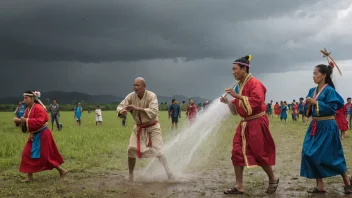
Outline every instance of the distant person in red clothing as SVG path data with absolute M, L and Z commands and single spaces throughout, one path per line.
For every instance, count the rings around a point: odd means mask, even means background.
M 346 106 L 343 107 L 337 110 L 335 116 L 335 120 L 340 131 L 341 131 L 341 136 L 340 134 L 341 139 L 344 139 L 346 134 L 346 132 L 348 129 L 348 122 L 346 116 L 347 110 Z
M 352 108 L 351 97 L 347 98 L 347 103 L 345 105 L 346 110 L 346 114 L 345 116 L 347 117 L 348 125 L 349 129 L 351 129 L 352 121 Z
M 192 98 L 190 99 L 189 100 L 189 105 L 187 107 L 186 111 L 186 115 L 191 125 L 193 124 L 196 118 L 198 110 L 197 111 L 197 106 Z
M 64 178 L 68 171 L 59 166 L 64 163 L 63 159 L 57 148 L 51 132 L 47 125 L 48 120 L 49 122 L 49 117 L 43 104 L 40 100 L 40 92 L 34 91 L 26 91 L 24 94 L 24 101 L 27 106 L 23 118 L 14 118 L 14 122 L 21 124 L 23 132 L 28 132 L 30 135 L 22 153 L 22 160 L 20 166 L 20 172 L 27 173 L 29 177 L 22 182 L 29 182 L 33 181 L 33 173 L 39 172 L 47 170 L 57 169 L 60 175 L 60 179 L 64 179 Z
M 274 112 L 277 118 L 279 118 L 280 114 L 281 114 L 280 111 L 280 106 L 277 101 L 276 104 L 274 106 Z

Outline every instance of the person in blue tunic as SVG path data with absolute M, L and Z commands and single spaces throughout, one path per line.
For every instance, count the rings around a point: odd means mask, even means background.
M 287 113 L 288 107 L 286 101 L 282 103 L 281 108 L 281 113 L 280 118 L 281 122 L 283 119 L 286 123 L 287 117 Z
M 18 103 L 18 107 L 16 109 L 15 113 L 17 117 L 18 118 L 19 118 L 23 117 L 25 110 L 26 106 L 24 102 L 20 101 Z
M 26 107 L 25 103 L 21 101 L 18 101 L 18 105 L 15 111 L 16 117 L 19 118 L 23 117 L 24 115 L 24 114 Z M 19 125 L 20 124 L 16 124 L 17 128 Z
M 75 107 L 75 116 L 77 124 L 77 126 L 80 126 L 81 124 L 81 117 L 83 110 L 82 105 L 81 107 L 81 103 L 77 103 L 79 104 Z
M 173 130 L 176 129 L 177 131 L 178 118 L 181 118 L 181 109 L 176 99 L 172 99 L 172 103 L 169 107 L 168 110 L 168 116 L 169 120 L 171 116 L 172 121 L 172 125 L 171 125 Z
M 304 99 L 302 96 L 299 100 L 298 108 L 299 110 L 299 115 L 302 116 L 302 122 L 305 123 L 305 114 L 304 103 Z
M 267 103 L 267 108 L 266 113 L 268 117 L 272 117 L 272 108 L 273 104 L 272 106 L 272 101 L 269 103 Z
M 325 193 L 323 178 L 341 175 L 344 183 L 344 194 L 352 194 L 351 180 L 347 173 L 346 163 L 343 150 L 340 139 L 339 130 L 334 118 L 336 111 L 344 106 L 344 100 L 336 91 L 333 83 L 331 77 L 333 67 L 321 64 L 315 67 L 313 74 L 313 80 L 318 86 L 310 89 L 306 99 L 307 111 L 307 116 L 313 118 L 306 133 L 303 144 L 300 176 L 311 179 L 316 179 L 317 186 L 307 191 L 309 193 Z

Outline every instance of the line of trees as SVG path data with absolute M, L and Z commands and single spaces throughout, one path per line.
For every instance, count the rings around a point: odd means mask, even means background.
M 16 104 L 0 104 L 0 112 L 14 112 L 17 106 Z M 117 105 L 118 107 L 119 102 L 115 102 L 111 104 L 103 104 L 99 105 L 101 109 L 107 111 L 116 110 Z M 63 111 L 73 111 L 76 104 L 59 104 L 60 106 L 60 110 Z M 84 111 L 86 111 L 90 108 L 93 112 L 94 111 L 97 105 L 95 104 L 87 104 L 81 101 L 82 106 Z M 159 104 L 159 110 L 162 111 L 167 111 L 170 105 L 166 102 L 162 103 Z M 181 108 L 181 111 L 186 111 L 187 105 L 184 100 L 183 102 L 179 104 Z M 197 104 L 198 108 L 202 107 L 204 105 L 201 103 Z M 45 104 L 48 109 L 49 105 L 47 104 Z

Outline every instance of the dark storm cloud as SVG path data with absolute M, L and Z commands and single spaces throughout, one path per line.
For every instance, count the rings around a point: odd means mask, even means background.
M 242 26 L 240 22 L 284 15 L 292 12 L 305 5 L 306 1 L 284 1 L 280 0 L 264 1 L 235 1 L 223 0 L 215 1 L 211 0 L 185 1 L 147 1 L 143 0 L 123 1 L 102 0 L 98 1 L 81 0 L 75 1 L 61 1 L 57 0 L 47 1 L 19 1 L 11 0 L 1 5 L 0 58 L 4 60 L 68 61 L 92 62 L 129 61 L 184 57 L 189 60 L 208 58 L 227 58 L 242 55 L 245 51 L 256 53 L 255 46 L 244 49 L 244 45 L 251 42 L 252 38 L 248 37 L 248 42 L 243 42 L 243 37 L 252 31 L 256 31 L 255 26 L 251 27 Z M 310 5 L 316 1 L 309 1 Z
M 232 85 L 234 80 L 231 74 L 232 61 L 247 54 L 252 54 L 251 71 L 263 79 L 271 73 L 293 71 L 311 67 L 304 64 L 323 60 L 318 50 L 326 46 L 328 50 L 332 50 L 335 59 L 349 59 L 349 48 L 352 41 L 352 20 L 349 14 L 351 6 L 348 1 L 340 0 L 333 3 L 326 0 L 298 0 L 294 1 L 272 0 L 268 1 L 254 0 L 246 1 L 224 0 L 165 1 L 159 0 L 102 0 L 98 1 L 86 0 L 69 1 L 65 0 L 29 0 L 25 1 L 15 0 L 2 0 L 0 4 L 0 88 L 4 96 L 21 94 L 26 89 L 77 91 L 93 94 L 111 94 L 123 96 L 132 90 L 132 82 L 135 77 L 142 76 L 146 78 L 149 88 L 160 95 L 183 94 L 187 96 L 198 96 L 213 97 L 221 94 L 223 89 Z M 273 82 L 268 88 L 275 87 Z

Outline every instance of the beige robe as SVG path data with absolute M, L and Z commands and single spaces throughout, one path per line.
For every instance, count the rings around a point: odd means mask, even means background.
M 137 158 L 137 132 L 138 128 L 137 124 L 145 126 L 150 124 L 158 120 L 158 102 L 156 94 L 150 91 L 146 90 L 144 95 L 142 99 L 139 98 L 137 94 L 133 92 L 127 95 L 125 99 L 118 105 L 117 110 L 117 114 L 120 118 L 119 112 L 127 106 L 132 105 L 143 108 L 145 112 L 141 111 L 132 111 L 132 116 L 136 123 L 134 127 L 130 138 L 130 142 L 128 148 L 128 156 L 132 158 Z M 163 144 L 162 139 L 160 124 L 158 123 L 151 127 L 147 128 L 143 128 L 140 139 L 140 146 L 141 158 L 147 158 L 154 157 L 162 155 L 162 148 Z M 152 148 L 148 147 L 149 139 L 151 139 L 152 143 Z M 140 113 L 142 123 L 140 122 L 138 114 Z

